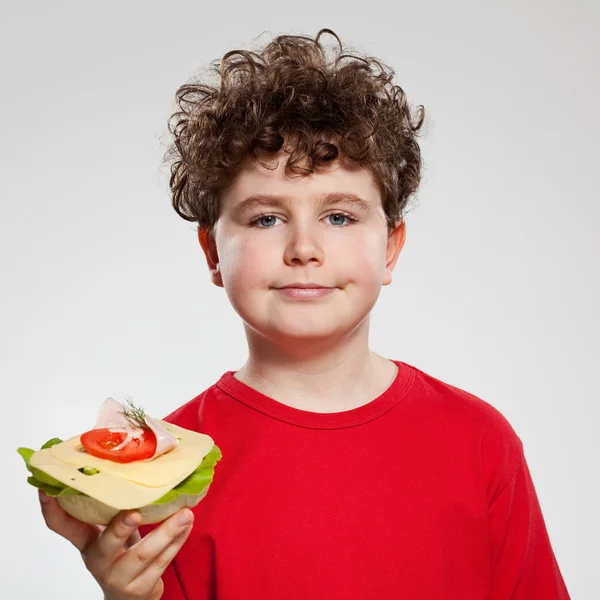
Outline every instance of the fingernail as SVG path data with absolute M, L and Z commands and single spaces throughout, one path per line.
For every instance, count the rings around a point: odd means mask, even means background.
M 185 511 L 179 514 L 177 520 L 179 525 L 184 526 L 190 523 L 191 521 L 191 515 L 190 511 L 186 510 Z
M 132 527 L 136 526 L 136 522 L 133 517 L 132 514 L 127 514 L 124 519 L 124 524 L 128 527 Z
M 39 492 L 39 498 L 41 503 L 45 505 L 46 504 L 48 504 L 49 500 L 49 498 L 44 491 L 40 489 Z

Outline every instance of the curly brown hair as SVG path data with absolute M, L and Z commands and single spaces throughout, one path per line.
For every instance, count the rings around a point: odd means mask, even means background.
M 280 35 L 259 51 L 233 50 L 211 64 L 210 72 L 218 76 L 214 85 L 202 79 L 193 80 L 179 88 L 176 94 L 176 109 L 169 121 L 169 131 L 175 137 L 164 157 L 170 164 L 170 185 L 173 207 L 182 218 L 198 223 L 199 228 L 212 229 L 219 217 L 219 194 L 233 182 L 239 169 L 247 158 L 254 158 L 267 167 L 260 159 L 285 149 L 289 154 L 285 167 L 286 174 L 307 174 L 336 160 L 340 151 L 349 158 L 370 168 L 380 188 L 388 228 L 403 220 L 408 200 L 416 192 L 421 178 L 422 160 L 417 138 L 424 120 L 424 106 L 418 106 L 416 118 L 412 115 L 403 89 L 392 83 L 394 71 L 377 59 L 346 50 L 338 36 L 329 29 L 321 29 L 314 39 L 304 36 Z M 333 35 L 339 47 L 331 58 L 320 38 L 326 33 Z

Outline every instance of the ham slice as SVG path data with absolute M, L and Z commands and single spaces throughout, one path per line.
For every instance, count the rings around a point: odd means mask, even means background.
M 148 415 L 145 416 L 146 423 L 155 434 L 157 442 L 156 450 L 153 456 L 148 460 L 151 460 L 163 454 L 176 447 L 178 444 L 177 438 L 170 433 L 156 420 Z
M 126 439 L 112 450 L 116 451 L 122 448 L 134 439 L 139 439 L 144 431 L 143 428 L 133 426 L 123 414 L 124 407 L 121 403 L 111 398 L 105 400 L 100 409 L 93 429 L 107 428 L 114 432 L 122 432 L 126 434 Z M 145 421 L 149 429 L 155 434 L 157 442 L 156 450 L 152 457 L 146 460 L 152 460 L 174 448 L 179 444 L 177 438 L 167 431 L 163 425 L 148 415 L 145 415 Z
M 124 408 L 122 404 L 111 398 L 107 398 L 103 403 L 99 411 L 94 429 L 107 428 L 127 428 L 131 429 L 133 428 L 129 422 L 123 414 Z

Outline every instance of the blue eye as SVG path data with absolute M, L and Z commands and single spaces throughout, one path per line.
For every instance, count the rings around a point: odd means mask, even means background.
M 262 228 L 272 228 L 276 221 L 278 217 L 274 215 L 262 215 L 255 220 L 251 223 Z
M 346 216 L 342 214 L 336 213 L 338 214 L 333 214 L 328 216 L 329 222 L 333 225 L 342 225 L 345 223 L 339 221 L 342 220 L 346 219 Z
M 356 220 L 352 217 L 343 213 L 334 213 L 327 216 L 328 219 L 330 219 L 330 224 L 337 226 L 345 226 L 352 222 Z M 342 220 L 342 222 L 339 221 Z

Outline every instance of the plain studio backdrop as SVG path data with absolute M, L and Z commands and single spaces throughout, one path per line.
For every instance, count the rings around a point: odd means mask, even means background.
M 556 555 L 573 599 L 593 600 L 599 597 L 598 495 L 599 247 L 598 149 L 600 140 L 598 6 L 594 1 L 412 2 L 373 0 L 367 4 L 305 1 L 297 5 L 260 0 L 251 3 L 167 2 L 3 2 L 0 47 L 2 76 L 0 218 L 2 463 L 3 469 L 1 570 L 2 599 L 102 599 L 101 591 L 84 567 L 77 550 L 45 526 L 17 446 L 38 447 L 51 437 L 66 438 L 90 428 L 104 398 L 130 396 L 153 416 L 162 417 L 212 384 L 225 371 L 239 368 L 247 355 L 242 327 L 223 290 L 212 286 L 193 226 L 179 218 L 170 206 L 166 171 L 161 165 L 167 122 L 177 87 L 230 49 L 260 45 L 280 33 L 315 33 L 328 26 L 352 45 L 392 65 L 412 104 L 424 104 L 428 117 L 422 145 L 425 165 L 422 187 L 407 219 L 407 240 L 390 287 L 384 289 L 373 313 L 371 347 L 386 356 L 403 360 L 492 404 L 506 416 L 522 440 Z

